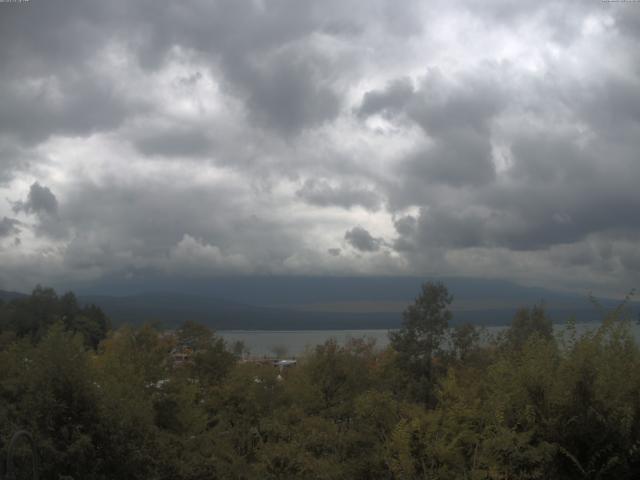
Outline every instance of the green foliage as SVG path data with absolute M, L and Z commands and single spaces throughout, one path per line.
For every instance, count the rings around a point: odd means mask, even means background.
M 51 329 L 35 347 L 25 342 L 16 343 L 2 353 L 3 370 L 0 379 L 0 403 L 5 406 L 0 414 L 2 437 L 7 439 L 11 431 L 21 427 L 37 433 L 38 444 L 42 462 L 53 479 L 64 474 L 79 476 L 84 472 L 92 472 L 96 446 L 92 441 L 98 416 L 96 405 L 97 393 L 91 377 L 89 359 L 81 336 L 65 332 L 62 323 L 51 325 Z
M 398 331 L 390 333 L 391 345 L 398 354 L 397 359 L 400 370 L 406 374 L 411 394 L 418 400 L 423 402 L 427 405 L 432 405 L 435 398 L 435 385 L 437 370 L 434 357 L 441 352 L 441 346 L 450 321 L 452 317 L 449 307 L 453 299 L 444 285 L 440 283 L 427 282 L 423 284 L 421 294 L 416 298 L 415 302 L 404 311 L 402 328 Z
M 110 327 L 108 319 L 102 311 L 94 305 L 80 306 L 74 294 L 70 292 L 59 297 L 53 289 L 37 286 L 29 297 L 16 299 L 6 303 L 0 303 L 0 348 L 9 343 L 15 338 L 28 338 L 35 342 L 43 338 L 51 326 L 60 321 L 67 330 L 80 333 L 84 340 L 85 344 L 95 349 L 101 340 L 105 338 Z
M 463 323 L 465 324 L 457 325 L 451 329 L 451 351 L 456 359 L 461 362 L 465 362 L 471 356 L 478 353 L 481 337 L 481 330 L 477 327 L 469 323 Z
M 269 364 L 240 360 L 241 346 L 231 349 L 208 328 L 188 321 L 174 333 L 160 332 L 148 325 L 138 328 L 124 327 L 88 341 L 91 329 L 83 328 L 83 317 L 100 317 L 79 306 L 71 294 L 58 297 L 48 289 L 38 289 L 30 299 L 1 305 L 3 332 L 0 353 L 0 459 L 12 432 L 23 427 L 33 432 L 42 457 L 41 479 L 90 479 L 367 479 L 632 479 L 640 472 L 640 351 L 621 308 L 606 317 L 602 324 L 580 336 L 572 323 L 556 338 L 541 307 L 518 311 L 509 330 L 495 341 L 481 341 L 479 330 L 467 324 L 448 330 L 450 296 L 442 285 L 427 284 L 413 306 L 406 310 L 403 330 L 392 336 L 392 345 L 383 351 L 368 341 L 354 339 L 343 345 L 332 339 L 308 352 L 295 366 L 281 371 Z M 188 352 L 187 361 L 176 362 L 175 352 Z
M 505 340 L 507 348 L 517 349 L 521 349 L 531 336 L 537 336 L 543 339 L 551 339 L 553 336 L 553 326 L 551 320 L 548 318 L 542 305 L 538 305 L 531 308 L 522 308 L 517 311 L 510 327 L 505 334 Z

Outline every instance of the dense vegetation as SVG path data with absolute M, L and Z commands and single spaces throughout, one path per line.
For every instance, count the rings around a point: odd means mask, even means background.
M 241 345 L 233 351 L 205 327 L 187 322 L 171 336 L 150 327 L 109 329 L 107 320 L 97 307 L 80 307 L 71 293 L 59 297 L 51 290 L 37 288 L 31 297 L 0 304 L 0 440 L 3 456 L 12 431 L 23 427 L 34 433 L 42 459 L 42 479 L 65 479 L 574 479 L 637 478 L 640 471 L 640 352 L 621 308 L 606 317 L 598 328 L 579 336 L 570 322 L 562 335 L 556 337 L 542 306 L 518 311 L 510 328 L 496 338 L 486 339 L 470 324 L 448 329 L 450 296 L 442 284 L 425 284 L 415 303 L 405 311 L 403 329 L 391 335 L 391 347 L 381 351 L 365 340 L 354 340 L 343 346 L 331 340 L 309 352 L 297 365 L 281 373 L 272 366 L 240 361 Z M 194 353 L 179 366 L 170 353 L 182 347 Z

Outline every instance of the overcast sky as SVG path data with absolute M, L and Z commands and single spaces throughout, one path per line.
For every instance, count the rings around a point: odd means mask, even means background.
M 457 275 L 506 278 L 532 285 L 621 294 L 640 283 L 640 3 L 607 3 L 599 0 L 561 1 L 483 1 L 301 0 L 147 1 L 32 0 L 24 3 L 0 3 L 0 289 L 29 289 L 36 283 L 61 285 L 95 281 L 106 276 L 132 277 L 142 272 L 181 276 L 280 274 L 343 275 Z

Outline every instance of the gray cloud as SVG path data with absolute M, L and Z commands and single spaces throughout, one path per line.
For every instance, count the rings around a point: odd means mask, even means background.
M 51 135 L 88 135 L 96 131 L 113 129 L 121 123 L 129 113 L 136 108 L 120 96 L 117 96 L 106 80 L 99 78 L 98 74 L 89 71 L 81 75 L 61 73 L 57 76 L 37 79 L 32 85 L 25 85 L 25 79 L 16 79 L 12 82 L 5 82 L 0 93 L 0 101 L 4 107 L 0 113 L 0 131 L 14 135 L 28 142 L 42 141 Z
M 505 103 L 504 93 L 500 89 L 500 77 L 505 73 L 497 66 L 488 65 L 457 78 L 448 78 L 437 69 L 430 70 L 420 81 L 415 89 L 410 79 L 402 77 L 392 81 L 382 90 L 373 90 L 365 93 L 361 104 L 357 111 L 359 115 L 365 117 L 380 113 L 389 117 L 404 116 L 420 125 L 427 134 L 435 136 L 447 131 L 463 129 L 472 129 L 479 132 L 487 132 L 488 124 L 492 117 L 498 113 Z
M 381 90 L 372 90 L 365 93 L 360 106 L 356 109 L 356 113 L 363 118 L 379 113 L 389 117 L 395 116 L 404 111 L 414 98 L 414 90 L 413 83 L 409 77 L 402 77 L 389 82 L 385 88 Z
M 7 6 L 0 17 L 0 191 L 0 197 L 23 201 L 0 203 L 0 236 L 9 237 L 20 229 L 21 244 L 2 244 L 3 280 L 20 282 L 94 278 L 115 273 L 155 270 L 166 275 L 233 273 L 444 273 L 511 277 L 531 283 L 606 286 L 640 281 L 636 243 L 640 230 L 637 187 L 640 126 L 639 15 L 624 6 L 577 2 L 438 2 L 428 9 L 419 2 L 328 0 L 321 9 L 307 2 L 237 0 L 154 2 L 51 1 Z M 394 241 L 388 244 L 370 233 L 374 231 Z M 465 32 L 464 41 L 446 32 Z M 341 239 L 350 248 L 334 248 Z
M 302 187 L 295 194 L 305 201 L 310 204 L 321 206 L 337 206 L 349 209 L 355 206 L 360 206 L 368 210 L 375 211 L 380 208 L 381 200 L 377 194 L 369 189 L 359 187 L 346 184 L 342 184 L 334 187 L 328 181 L 321 179 L 307 179 Z
M 60 217 L 59 212 L 59 207 L 57 198 L 50 189 L 35 182 L 31 186 L 26 200 L 13 202 L 13 212 L 18 213 L 33 214 L 38 218 L 33 230 L 36 235 L 41 236 L 46 236 L 59 239 L 67 236 L 67 227 Z
M 594 168 L 597 162 L 592 153 L 579 145 L 579 137 L 564 136 L 547 132 L 543 135 L 526 132 L 521 137 L 514 139 L 511 148 L 513 159 L 513 166 L 508 172 L 514 179 L 531 184 L 546 184 L 550 182 L 569 183 L 593 178 L 598 173 Z
M 450 80 L 437 70 L 429 71 L 414 89 L 410 79 L 400 78 L 389 83 L 383 90 L 366 92 L 357 113 L 364 118 L 379 114 L 393 122 L 414 124 L 420 127 L 428 140 L 405 159 L 399 170 L 402 175 L 398 188 L 392 194 L 392 204 L 402 207 L 413 202 L 424 201 L 424 185 L 440 184 L 455 187 L 484 185 L 495 180 L 495 170 L 491 140 L 491 120 L 505 107 L 505 93 L 501 91 L 500 83 L 490 81 L 499 76 L 499 69 L 489 66 Z
M 462 130 L 443 135 L 431 146 L 410 156 L 403 167 L 403 172 L 406 173 L 407 182 L 413 183 L 417 180 L 427 184 L 445 184 L 456 187 L 471 185 L 480 185 L 488 183 L 495 179 L 495 170 L 492 158 L 491 146 L 485 137 L 469 130 Z
M 337 113 L 339 99 L 327 82 L 328 66 L 322 53 L 312 56 L 305 50 L 292 48 L 282 51 L 283 44 L 302 40 L 322 27 L 323 19 L 314 17 L 313 9 L 293 2 L 277 2 L 268 13 L 252 1 L 191 2 L 181 7 L 182 15 L 146 2 L 135 5 L 118 0 L 107 6 L 96 2 L 62 2 L 53 0 L 45 6 L 12 9 L 3 16 L 0 37 L 3 45 L 10 45 L 0 53 L 3 64 L 1 101 L 4 107 L 0 116 L 0 132 L 8 132 L 30 141 L 40 141 L 52 134 L 86 135 L 96 131 L 115 129 L 126 118 L 139 113 L 148 105 L 146 94 L 126 95 L 126 85 L 119 84 L 109 70 L 100 71 L 100 56 L 112 56 L 109 60 L 117 63 L 119 52 L 109 53 L 107 48 L 119 45 L 113 41 L 119 38 L 142 67 L 152 70 L 160 69 L 175 46 L 199 52 L 209 65 L 223 74 L 229 89 L 245 100 L 254 120 L 266 127 L 292 132 L 327 120 Z M 243 23 L 243 35 L 236 34 L 238 23 Z
M 146 132 L 134 139 L 134 145 L 142 154 L 150 156 L 159 156 L 174 157 L 178 156 L 193 157 L 197 157 L 205 155 L 214 151 L 212 140 L 208 137 L 206 133 L 199 129 L 189 129 L 175 127 L 156 131 Z
M 126 269 L 157 268 L 185 273 L 191 268 L 201 273 L 202 269 L 193 259 L 201 255 L 211 260 L 210 266 L 219 260 L 227 272 L 235 265 L 247 269 L 246 261 L 251 260 L 251 270 L 259 273 L 285 261 L 299 242 L 295 229 L 284 220 L 266 217 L 262 211 L 252 206 L 254 193 L 244 185 L 221 181 L 201 187 L 173 182 L 172 178 L 156 178 L 148 184 L 146 189 L 115 183 L 103 185 L 80 184 L 68 192 L 64 210 L 64 222 L 80 232 L 68 245 L 64 254 L 65 262 L 85 269 L 94 268 L 102 271 Z M 185 262 L 184 270 L 179 266 L 181 259 Z M 241 257 L 249 260 L 235 261 Z
M 8 141 L 8 139 L 0 137 L 0 185 L 4 184 L 12 180 L 17 173 L 26 169 L 29 164 L 29 157 L 31 156 L 13 142 Z
M 37 181 L 31 186 L 26 200 L 15 202 L 13 208 L 14 212 L 19 213 L 19 212 L 32 213 L 40 216 L 45 215 L 52 216 L 56 216 L 58 212 L 58 202 L 56 197 L 48 187 L 40 185 Z
M 89 135 L 94 132 L 110 130 L 117 126 L 127 117 L 141 108 L 141 101 L 132 101 L 114 80 L 114 72 L 100 64 L 108 44 L 113 38 L 118 8 L 115 2 L 109 6 L 94 2 L 52 0 L 42 4 L 5 9 L 0 20 L 0 42 L 7 47 L 0 48 L 0 57 L 3 67 L 0 78 L 3 87 L 0 91 L 0 102 L 3 106 L 0 116 L 0 133 L 16 137 L 27 145 L 40 142 L 53 135 Z
M 5 216 L 0 221 L 0 238 L 1 238 L 16 234 L 20 232 L 19 225 L 20 227 L 21 223 L 18 219 L 9 218 Z
M 344 238 L 347 242 L 350 245 L 357 250 L 364 252 L 373 252 L 378 251 L 383 243 L 382 239 L 375 238 L 365 229 L 359 226 L 357 226 L 345 232 Z
M 340 107 L 340 98 L 333 88 L 323 80 L 327 68 L 322 59 L 314 59 L 312 52 L 285 52 L 277 54 L 262 65 L 248 69 L 246 82 L 250 92 L 247 103 L 257 123 L 267 128 L 275 128 L 285 133 L 295 133 L 303 128 L 321 124 L 336 117 Z
M 333 84 L 331 54 L 317 48 L 312 38 L 315 32 L 325 31 L 325 25 L 333 19 L 321 16 L 311 6 L 289 1 L 279 1 L 265 8 L 254 2 L 225 0 L 210 3 L 195 2 L 185 7 L 185 14 L 177 17 L 168 11 L 158 14 L 152 23 L 147 23 L 148 11 L 137 11 L 140 20 L 151 33 L 138 52 L 143 67 L 157 70 L 175 44 L 196 51 L 216 72 L 221 74 L 225 89 L 243 102 L 252 123 L 285 135 L 293 135 L 308 127 L 318 125 L 335 117 L 340 107 L 340 96 Z M 238 33 L 238 25 L 242 25 L 242 34 Z

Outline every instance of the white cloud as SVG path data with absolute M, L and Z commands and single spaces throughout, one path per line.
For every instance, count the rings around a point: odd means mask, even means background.
M 161 262 L 162 268 L 169 274 L 219 275 L 233 273 L 251 273 L 251 264 L 242 254 L 225 254 L 217 246 L 208 244 L 189 235 L 185 234 L 182 238 L 169 252 L 166 261 Z

